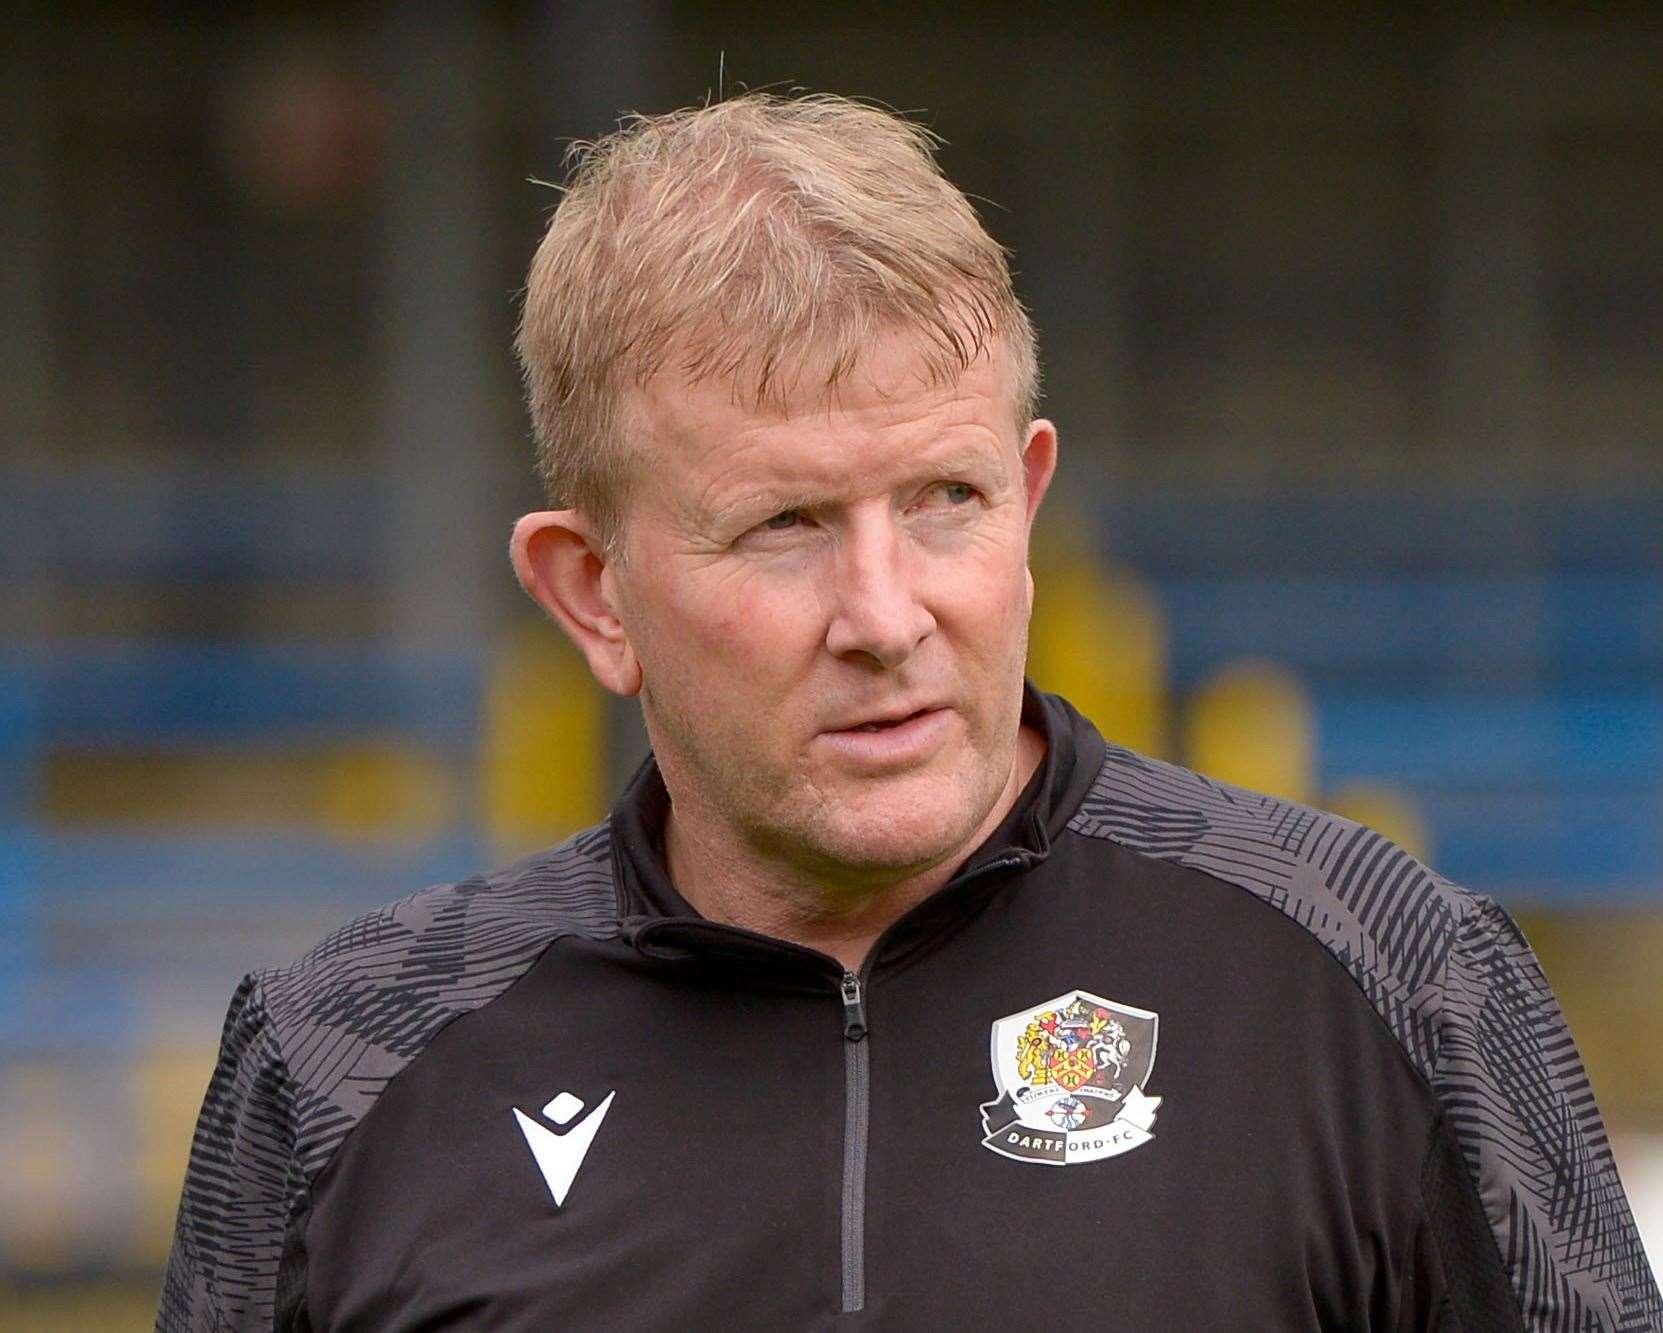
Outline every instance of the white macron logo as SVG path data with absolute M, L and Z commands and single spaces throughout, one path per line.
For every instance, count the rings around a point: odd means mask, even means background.
M 514 1114 L 527 1143 L 546 1182 L 557 1207 L 563 1205 L 573 1181 L 615 1096 L 615 1091 L 610 1093 L 576 1125 L 570 1123 L 584 1107 L 584 1101 L 568 1092 L 559 1093 L 543 1107 L 543 1114 L 557 1125 L 570 1127 L 558 1132 L 548 1128 L 515 1107 Z

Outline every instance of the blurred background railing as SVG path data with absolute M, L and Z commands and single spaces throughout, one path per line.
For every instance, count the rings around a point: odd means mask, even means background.
M 641 753 L 640 725 L 518 601 L 502 554 L 511 518 L 538 503 L 510 354 L 516 291 L 552 196 L 563 139 L 602 132 L 622 109 L 659 110 L 701 98 L 717 79 L 798 83 L 927 110 L 953 177 L 984 199 L 1038 320 L 1065 463 L 1039 542 L 1032 669 L 1125 743 L 1370 821 L 1520 915 L 1566 1005 L 1654 1255 L 1663 1242 L 1663 347 L 1663 44 L 1648 8 L 1518 7 L 1492 23 L 1413 12 L 1348 20 L 1219 18 L 1205 7 L 1065 13 L 960 5 L 949 19 L 783 5 L 743 23 L 711 6 L 619 3 L 251 7 L 234 19 L 80 10 L 6 25 L 0 149 L 0 966 L 0 1327 L 137 1327 L 150 1301 L 226 999 L 243 971 L 286 962 L 350 913 L 550 842 L 597 817 Z

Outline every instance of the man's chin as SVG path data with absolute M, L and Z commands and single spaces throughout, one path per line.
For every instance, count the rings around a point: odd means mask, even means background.
M 814 828 L 804 840 L 825 864 L 825 873 L 852 883 L 879 884 L 913 878 L 973 852 L 977 833 L 998 798 L 998 789 L 985 799 L 970 798 L 954 784 L 944 793 L 939 782 L 922 781 L 881 784 L 884 789 L 844 803 Z

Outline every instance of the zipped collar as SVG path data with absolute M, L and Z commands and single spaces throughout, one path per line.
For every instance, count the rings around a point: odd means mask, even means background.
M 1059 696 L 1044 694 L 1025 681 L 1021 721 L 1046 736 L 1045 756 L 1004 820 L 943 887 L 895 922 L 879 940 L 886 961 L 914 950 L 971 913 L 1016 872 L 1042 862 L 1095 779 L 1106 749 L 1095 727 Z M 654 758 L 650 754 L 624 791 L 611 820 L 612 856 L 623 935 L 643 952 L 656 957 L 704 956 L 713 963 L 725 959 L 752 969 L 770 959 L 800 971 L 806 961 L 823 957 L 815 952 L 741 928 L 707 921 L 686 901 L 669 880 L 663 857 L 663 832 L 671 801 Z M 823 962 L 841 972 L 828 956 Z

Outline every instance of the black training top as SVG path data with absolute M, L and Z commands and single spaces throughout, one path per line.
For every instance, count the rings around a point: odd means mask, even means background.
M 290 968 L 249 976 L 236 995 L 195 1141 L 157 1327 L 162 1329 L 1005 1328 L 1052 1324 L 1113 1329 L 1660 1329 L 1663 1313 L 1581 1065 L 1532 953 L 1509 918 L 1360 826 L 1110 747 L 1065 702 L 1030 692 L 1024 717 L 1047 732 L 1047 758 L 1003 825 L 944 888 L 886 930 L 857 975 L 822 954 L 699 918 L 667 881 L 657 841 L 669 797 L 649 761 L 609 821 L 504 872 L 418 893 L 348 925 Z

